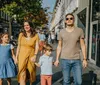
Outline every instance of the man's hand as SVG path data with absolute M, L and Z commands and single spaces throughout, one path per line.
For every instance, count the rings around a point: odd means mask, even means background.
M 88 60 L 83 60 L 83 68 L 86 68 L 88 64 L 87 61 Z
M 54 63 L 55 66 L 57 67 L 59 64 L 59 60 L 56 60 Z

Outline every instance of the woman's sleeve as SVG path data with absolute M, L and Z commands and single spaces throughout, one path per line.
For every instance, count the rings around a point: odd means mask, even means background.
M 39 37 L 37 33 L 36 35 L 36 41 L 40 42 L 39 41 Z
M 19 45 L 21 40 L 22 34 L 23 33 L 20 33 L 18 39 L 18 45 Z

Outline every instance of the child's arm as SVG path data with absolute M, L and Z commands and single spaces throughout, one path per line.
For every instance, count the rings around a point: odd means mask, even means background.
M 14 49 L 11 49 L 12 56 L 15 63 L 16 65 L 16 58 L 14 53 Z
M 16 59 L 15 53 L 14 52 L 14 48 L 12 44 L 11 47 L 11 52 L 13 59 L 15 63 L 16 64 L 17 64 Z
M 35 65 L 38 67 L 40 67 L 40 64 L 35 62 Z

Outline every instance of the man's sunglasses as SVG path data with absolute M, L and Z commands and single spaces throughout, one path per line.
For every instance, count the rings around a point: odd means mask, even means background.
M 66 20 L 73 20 L 73 18 L 66 18 Z

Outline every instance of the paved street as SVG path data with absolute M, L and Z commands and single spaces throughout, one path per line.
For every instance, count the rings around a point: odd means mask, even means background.
M 59 67 L 55 67 L 54 65 L 53 70 L 53 74 L 54 72 L 53 77 L 53 85 L 62 85 L 62 74 L 60 64 Z M 95 70 L 92 68 L 88 67 L 85 69 L 83 69 L 83 73 L 82 78 L 83 76 L 83 81 L 82 85 L 92 85 L 90 81 L 92 72 L 92 70 Z M 40 70 L 41 69 L 37 68 L 37 77 L 36 82 L 35 81 L 33 85 L 40 85 Z M 12 78 L 12 85 L 18 85 L 17 80 L 16 78 Z M 97 84 L 92 84 L 95 85 L 100 85 L 100 83 L 97 78 Z M 55 59 L 55 52 L 54 50 L 52 54 L 54 57 Z M 4 84 L 2 85 L 7 85 L 6 81 L 4 79 Z M 54 49 L 56 48 L 56 44 L 53 45 Z M 71 76 L 72 85 L 73 85 L 73 79 Z M 96 74 L 92 74 L 95 76 L 96 76 Z M 91 82 L 94 83 L 94 81 Z M 29 85 L 29 83 L 26 84 Z M 90 70 L 90 74 L 89 72 Z M 97 76 L 98 76 L 98 75 L 97 74 Z M 95 81 L 95 78 L 94 79 Z

